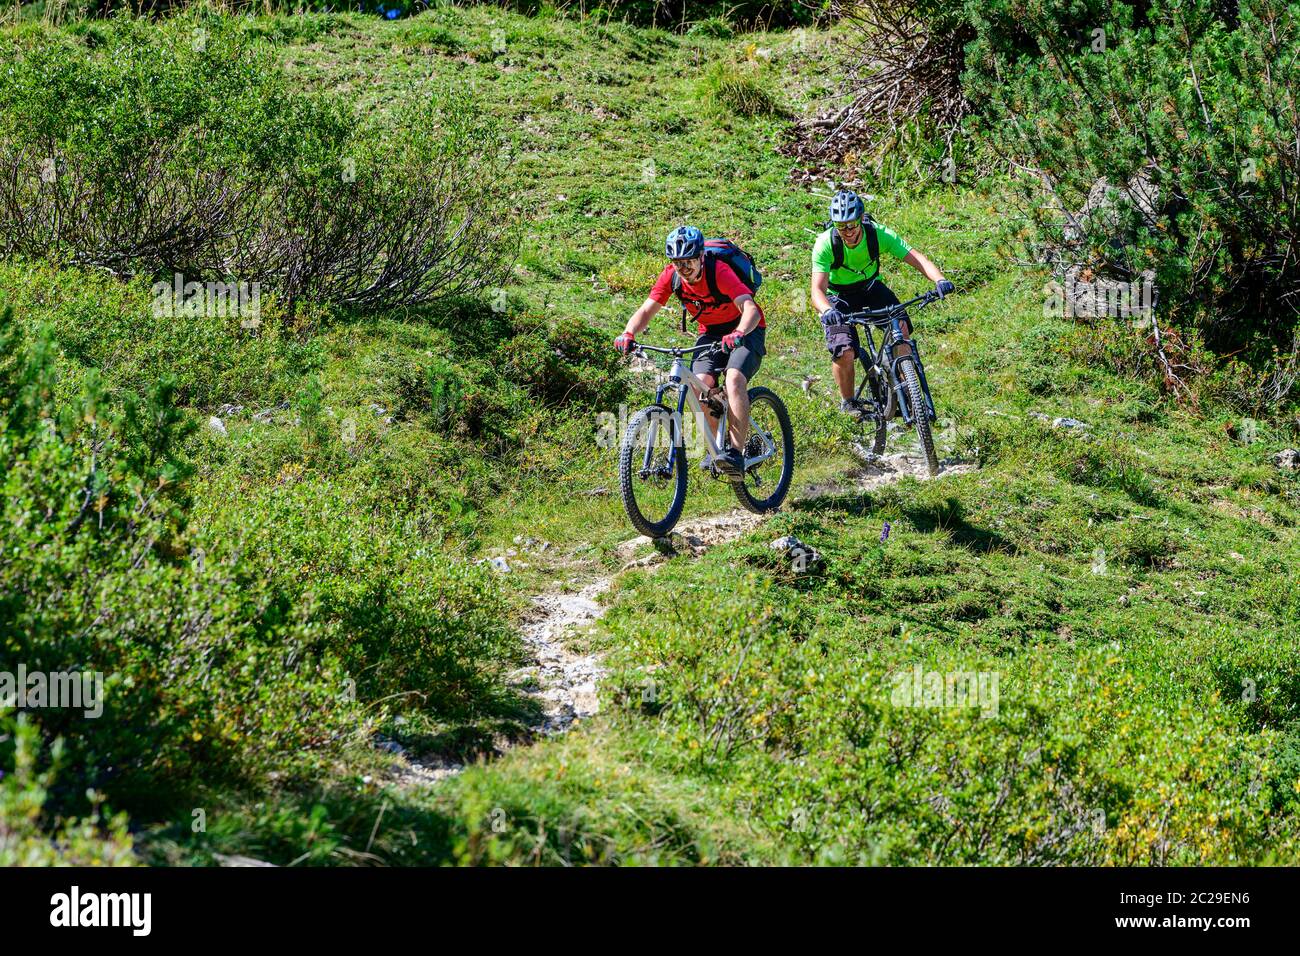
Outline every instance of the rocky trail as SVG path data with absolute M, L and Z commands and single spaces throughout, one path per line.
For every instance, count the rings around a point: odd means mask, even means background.
M 513 673 L 510 679 L 538 702 L 542 715 L 530 726 L 531 736 L 519 740 L 497 739 L 497 754 L 532 739 L 564 733 L 579 721 L 599 712 L 598 683 L 605 673 L 599 653 L 577 651 L 570 646 L 573 638 L 600 618 L 606 609 L 599 600 L 621 573 L 638 568 L 651 569 L 676 556 L 698 557 L 719 544 L 731 542 L 765 522 L 769 517 L 740 509 L 681 522 L 668 538 L 655 540 L 641 535 L 626 541 L 615 550 L 624 563 L 618 572 L 594 577 L 572 591 L 573 583 L 537 594 L 521 626 L 521 636 L 533 659 Z M 909 450 L 876 457 L 857 447 L 862 464 L 848 472 L 843 479 L 807 486 L 796 496 L 801 499 L 827 497 L 869 490 L 897 482 L 907 476 L 930 481 L 923 455 Z M 416 761 L 394 744 L 380 744 L 398 756 L 397 779 L 404 784 L 431 784 L 462 771 L 465 765 L 452 761 Z M 975 464 L 945 458 L 935 479 L 975 471 Z M 797 557 L 804 545 L 791 538 L 781 538 L 771 544 Z

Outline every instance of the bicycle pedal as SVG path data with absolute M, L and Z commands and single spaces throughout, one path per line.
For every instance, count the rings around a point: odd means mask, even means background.
M 723 478 L 730 481 L 743 480 L 743 474 L 737 474 L 728 469 L 723 469 L 718 463 L 714 463 L 713 469 L 715 476 Z

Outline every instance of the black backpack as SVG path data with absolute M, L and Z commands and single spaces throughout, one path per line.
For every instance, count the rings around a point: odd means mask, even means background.
M 869 214 L 864 213 L 862 223 L 868 247 L 869 258 L 875 265 L 875 271 L 869 276 L 865 277 L 862 281 L 874 280 L 879 274 L 879 244 L 874 222 Z M 832 271 L 844 267 L 845 255 L 845 243 L 832 222 L 827 224 L 831 234 L 831 244 L 833 257 L 831 267 Z
M 756 293 L 761 286 L 763 278 L 756 266 L 752 257 L 731 240 L 714 238 L 705 240 L 703 268 L 711 300 L 707 302 L 693 299 L 689 302 L 697 308 L 692 318 L 697 318 L 706 307 L 724 304 L 731 300 L 719 290 L 716 277 L 716 264 L 718 260 L 726 261 L 740 280 L 752 293 Z M 687 301 L 683 294 L 680 276 L 674 271 L 672 278 L 672 290 L 682 304 L 682 331 L 686 332 Z

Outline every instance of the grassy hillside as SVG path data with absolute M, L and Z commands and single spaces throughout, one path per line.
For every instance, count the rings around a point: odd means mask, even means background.
M 127 811 L 138 859 L 209 864 L 225 853 L 287 863 L 1294 863 L 1300 806 L 1299 482 L 1269 459 L 1297 438 L 1292 422 L 1255 422 L 1250 443 L 1228 411 L 1181 409 L 1124 362 L 1127 328 L 1044 316 L 1042 278 L 998 259 L 991 235 L 1005 208 L 996 185 L 935 188 L 909 180 L 868 182 L 872 213 L 940 265 L 962 294 L 919 315 L 916 326 L 941 419 L 940 453 L 978 464 L 976 472 L 855 491 L 854 427 L 835 412 L 821 331 L 804 298 L 812 229 L 826 198 L 789 183 L 790 161 L 775 152 L 789 119 L 826 97 L 834 79 L 827 33 L 681 34 L 573 19 L 448 8 L 393 22 L 355 16 L 249 17 L 240 28 L 273 47 L 295 86 L 346 98 L 361 114 L 381 116 L 434 81 L 463 84 L 510 129 L 514 166 L 506 189 L 524 225 L 511 285 L 482 298 L 376 315 L 268 304 L 258 336 L 229 319 L 153 319 L 147 282 L 19 259 L 0 264 L 0 301 L 12 305 L 25 337 L 50 327 L 67 396 L 94 370 L 116 392 L 175 375 L 179 401 L 201 425 L 183 447 L 196 466 L 186 540 L 215 554 L 253 554 L 271 584 L 322 632 L 361 696 L 330 742 L 245 762 L 235 777 L 144 796 L 100 779 L 112 809 Z M 651 386 L 614 359 L 608 345 L 659 270 L 662 235 L 683 219 L 743 242 L 764 268 L 769 352 L 759 375 L 791 408 L 799 454 L 794 501 L 761 527 L 703 554 L 617 575 L 604 618 L 581 640 L 607 655 L 601 713 L 563 736 L 513 748 L 433 787 L 410 782 L 372 742 L 377 733 L 419 757 L 469 759 L 526 736 L 537 705 L 508 675 L 528 659 L 514 629 L 532 594 L 620 571 L 631 532 L 614 493 L 614 451 L 597 444 L 598 415 L 649 402 Z M 995 692 L 983 708 L 911 706 L 892 674 L 974 672 Z M 813 574 L 796 574 L 767 544 L 793 533 L 827 558 Z M 734 508 L 728 488 L 693 473 L 687 513 L 695 516 Z M 925 288 L 918 275 L 887 264 L 887 280 L 903 298 Z M 683 341 L 670 309 L 650 328 L 651 341 Z M 513 550 L 509 575 L 474 563 Z M 82 39 L 111 26 L 69 26 Z M 551 544 L 530 554 L 518 535 Z

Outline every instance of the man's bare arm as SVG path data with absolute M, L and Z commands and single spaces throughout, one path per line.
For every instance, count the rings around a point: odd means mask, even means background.
M 813 305 L 819 315 L 832 307 L 828 297 L 829 285 L 829 274 L 822 272 L 812 272 L 810 292 Z
M 932 282 L 937 283 L 944 279 L 944 275 L 934 263 L 916 249 L 912 249 L 902 261 L 911 266 Z
M 653 316 L 662 308 L 661 304 L 651 298 L 647 298 L 631 317 L 625 327 L 625 332 L 635 336 L 641 333 L 648 325 Z
M 732 301 L 742 312 L 741 318 L 736 330 L 743 334 L 747 334 L 758 326 L 761 315 L 752 295 L 741 295 Z

